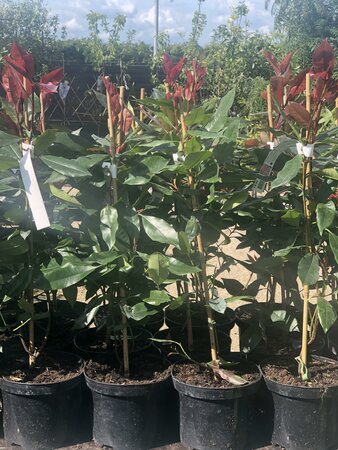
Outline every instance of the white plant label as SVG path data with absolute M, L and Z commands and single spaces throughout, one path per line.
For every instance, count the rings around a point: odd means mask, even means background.
M 266 177 L 270 176 L 274 165 L 280 154 L 280 153 L 279 149 L 275 150 L 274 143 L 275 142 L 267 142 L 268 147 L 269 145 L 270 150 L 262 166 L 261 166 L 259 174 Z M 254 184 L 253 189 L 253 191 L 257 193 L 261 193 L 265 190 L 266 186 L 266 181 L 265 181 L 261 179 L 257 179 Z
M 20 170 L 27 197 L 32 214 L 37 230 L 39 230 L 50 226 L 50 222 L 47 213 L 35 173 L 31 158 L 31 148 L 27 148 L 27 145 L 25 145 L 26 150 L 23 150 L 23 156 L 20 161 Z

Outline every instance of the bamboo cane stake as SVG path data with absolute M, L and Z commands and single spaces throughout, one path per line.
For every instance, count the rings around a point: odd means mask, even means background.
M 189 297 L 186 303 L 187 323 L 187 342 L 189 351 L 192 351 L 194 347 L 193 332 L 192 326 L 191 309 L 190 302 Z M 184 292 L 188 297 L 188 282 L 184 280 Z
M 123 353 L 123 364 L 124 376 L 128 378 L 130 375 L 129 352 L 128 345 L 128 339 L 127 320 L 126 316 L 122 312 L 122 324 L 123 328 L 122 331 Z M 110 153 L 112 157 L 112 164 L 116 164 L 115 156 L 116 152 L 114 138 L 114 134 L 112 113 L 110 101 L 110 97 L 108 91 L 106 92 L 107 100 L 108 122 L 108 127 L 110 138 Z M 120 93 L 121 111 L 119 115 L 118 122 L 118 130 L 116 138 L 116 145 L 120 146 L 122 142 L 122 133 L 123 111 L 124 86 L 120 86 Z M 113 204 L 116 204 L 118 200 L 117 183 L 117 179 L 113 175 L 112 180 L 112 190 Z M 126 296 L 124 288 L 120 287 L 119 291 L 119 295 L 121 300 L 121 305 L 125 304 L 123 300 Z
M 310 200 L 309 200 L 312 187 L 312 158 L 304 158 L 303 163 L 303 199 L 305 223 L 305 244 L 307 253 L 312 253 L 311 230 L 311 209 Z M 303 314 L 302 337 L 302 344 L 300 357 L 303 365 L 307 367 L 308 351 L 308 320 L 309 298 L 309 286 L 304 284 L 303 291 Z M 306 74 L 306 109 L 310 114 L 311 110 L 311 85 L 310 74 Z M 309 133 L 307 133 L 307 141 L 309 138 Z
M 202 288 L 203 299 L 205 303 L 207 314 L 209 336 L 210 340 L 211 352 L 211 358 L 213 363 L 217 365 L 218 361 L 218 352 L 216 336 L 214 326 L 214 322 L 212 312 L 210 305 L 210 299 L 209 290 L 206 267 L 204 248 L 201 233 L 197 233 L 196 240 L 200 263 L 201 272 Z M 181 114 L 182 137 L 185 138 L 187 133 L 187 130 L 183 114 Z M 197 211 L 199 206 L 197 197 L 194 193 L 192 196 L 192 205 L 193 211 Z M 192 175 L 188 175 L 188 184 L 190 189 L 194 190 L 194 180 Z
M 336 111 L 335 110 L 336 116 L 336 124 L 338 127 L 338 98 L 337 96 L 335 103 L 335 107 Z
M 29 121 L 28 114 L 27 105 L 24 105 L 24 121 L 26 129 L 28 130 L 29 126 Z M 23 86 L 25 91 L 27 92 L 27 78 L 25 77 L 23 77 Z
M 40 104 L 40 118 L 41 130 L 43 134 L 45 131 L 45 117 L 44 110 L 43 97 L 41 92 L 39 96 Z
M 268 116 L 268 120 L 269 128 L 273 129 L 273 121 L 272 104 L 271 87 L 270 83 L 267 87 L 266 94 L 267 92 L 267 100 Z M 273 142 L 274 138 L 274 136 L 272 132 L 269 133 L 270 137 L 270 141 Z
M 139 118 L 140 122 L 143 122 L 144 118 L 144 114 L 143 105 L 140 106 Z M 144 100 L 145 96 L 145 89 L 143 88 L 141 88 L 140 93 L 140 100 Z

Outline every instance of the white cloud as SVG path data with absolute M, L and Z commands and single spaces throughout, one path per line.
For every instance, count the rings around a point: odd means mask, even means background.
M 64 26 L 71 32 L 82 31 L 84 30 L 84 26 L 78 20 L 74 18 L 73 18 L 69 20 L 65 22 L 64 21 Z
M 74 0 L 66 5 L 57 0 L 45 0 L 52 13 L 59 15 L 60 23 L 68 28 L 68 37 L 82 37 L 88 35 L 88 29 L 86 21 L 86 15 L 90 10 L 107 15 L 109 21 L 117 14 L 125 14 L 127 19 L 125 30 L 135 29 L 137 39 L 141 39 L 148 43 L 152 43 L 154 31 L 154 0 Z M 188 36 L 191 30 L 191 21 L 197 6 L 197 0 L 160 0 L 159 4 L 160 24 L 160 30 L 169 32 L 174 42 L 179 40 L 178 33 L 183 32 Z M 226 24 L 230 16 L 232 7 L 238 5 L 238 0 L 206 0 L 202 4 L 202 11 L 207 17 L 207 25 L 200 41 L 202 45 L 208 41 L 213 30 L 220 24 Z M 250 23 L 250 29 L 257 30 L 262 33 L 272 30 L 273 22 L 270 13 L 264 9 L 264 0 L 245 0 L 249 10 L 248 18 Z

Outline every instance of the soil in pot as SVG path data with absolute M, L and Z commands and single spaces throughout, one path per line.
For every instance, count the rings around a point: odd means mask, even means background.
M 116 364 L 103 364 L 97 361 L 87 361 L 85 372 L 87 385 L 92 391 L 94 411 L 93 416 L 93 432 L 94 440 L 100 445 L 112 446 L 115 450 L 143 450 L 174 442 L 178 440 L 178 398 L 171 381 L 169 364 L 162 359 L 143 352 L 138 354 L 134 354 L 131 359 L 131 374 L 129 378 L 124 377 L 120 365 Z
M 264 377 L 268 388 L 272 393 L 274 408 L 274 425 L 272 442 L 288 449 L 293 450 L 309 449 L 314 450 L 338 449 L 338 362 L 326 358 L 314 356 L 310 359 L 308 367 L 310 381 L 303 381 L 298 375 L 298 366 L 296 361 L 292 358 L 285 357 L 268 360 L 263 364 Z
M 53 352 L 38 359 L 34 368 L 29 368 L 25 360 L 4 358 L 1 362 L 0 372 L 2 376 L 0 383 L 3 397 L 4 435 L 7 442 L 20 445 L 26 449 L 52 449 L 70 443 L 78 442 L 81 438 L 80 433 L 82 423 L 84 406 L 82 402 L 83 364 L 77 356 L 61 352 Z
M 249 446 L 249 427 L 253 423 L 254 407 L 254 395 L 260 386 L 261 375 L 257 366 L 245 361 L 236 362 L 225 369 L 245 379 L 245 384 L 238 386 L 219 377 L 215 378 L 214 373 L 204 366 L 188 363 L 175 365 L 173 369 L 173 376 L 174 386 L 178 390 L 180 398 L 180 428 L 181 442 L 189 447 L 198 450 L 223 450 L 227 449 L 238 450 L 247 450 Z

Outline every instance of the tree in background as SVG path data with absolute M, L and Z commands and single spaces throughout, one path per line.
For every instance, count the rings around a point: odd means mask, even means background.
M 23 47 L 28 51 L 35 55 L 38 70 L 41 70 L 41 66 L 48 63 L 55 54 L 57 41 L 66 34 L 64 29 L 60 29 L 58 15 L 50 15 L 44 0 L 1 0 L 0 5 L 0 50 L 1 54 L 8 52 L 13 40 Z
M 265 6 L 267 10 L 271 6 L 271 12 L 274 17 L 274 27 L 276 31 L 280 33 L 281 41 L 279 47 L 280 54 L 284 54 L 293 49 L 297 49 L 294 60 L 301 66 L 307 66 L 311 64 L 311 55 L 314 48 L 325 38 L 327 38 L 337 53 L 338 47 L 338 7 L 337 0 L 299 0 L 295 1 L 291 0 L 265 0 Z
M 270 69 L 264 60 L 261 50 L 271 48 L 272 36 L 249 31 L 247 17 L 249 10 L 243 0 L 233 10 L 228 22 L 217 27 L 213 34 L 211 41 L 204 49 L 205 62 L 208 68 L 205 83 L 208 95 L 222 96 L 236 85 L 236 102 L 233 106 L 234 112 L 243 115 L 261 110 L 262 104 L 259 90 L 271 73 Z

